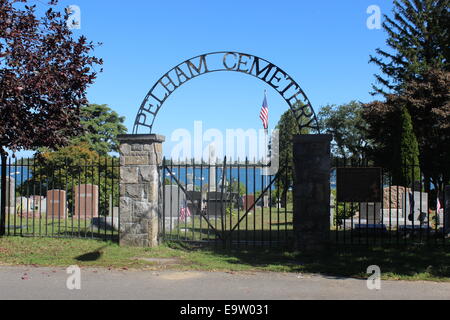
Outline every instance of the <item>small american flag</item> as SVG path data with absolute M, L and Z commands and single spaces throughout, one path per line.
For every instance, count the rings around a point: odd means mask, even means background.
M 442 213 L 440 212 L 444 210 L 441 209 L 443 209 L 440 202 L 439 197 L 437 200 L 437 208 L 436 212 L 438 213 Z
M 191 213 L 188 207 L 187 202 L 188 201 L 183 201 L 180 211 L 180 220 L 182 221 L 186 221 L 187 219 L 187 218 L 191 217 Z
M 263 104 L 260 115 L 260 119 L 262 120 L 263 124 L 265 130 L 267 130 L 269 125 L 269 107 L 267 101 L 267 96 L 265 95 L 264 99 Z

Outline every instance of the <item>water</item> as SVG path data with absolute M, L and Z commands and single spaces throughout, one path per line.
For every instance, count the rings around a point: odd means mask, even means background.
M 267 187 L 269 182 L 273 180 L 274 176 L 262 176 L 263 168 L 259 167 L 248 167 L 248 169 L 235 167 L 231 169 L 228 167 L 225 173 L 225 185 L 229 184 L 229 182 L 239 182 L 246 187 L 248 193 L 252 193 L 260 191 Z M 208 167 L 202 168 L 204 169 L 198 168 L 175 167 L 169 168 L 175 176 L 183 185 L 188 184 L 193 184 L 200 189 L 202 187 L 209 184 L 209 171 Z M 216 180 L 217 190 L 220 190 L 222 183 L 224 171 L 222 167 L 216 167 Z M 165 169 L 164 174 L 164 179 L 170 179 L 170 173 Z M 275 185 L 273 185 L 271 190 L 275 190 Z M 176 183 L 173 178 L 173 183 Z

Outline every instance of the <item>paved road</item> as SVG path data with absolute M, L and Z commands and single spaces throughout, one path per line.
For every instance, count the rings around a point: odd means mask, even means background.
M 450 283 L 410 282 L 383 281 L 381 291 L 371 291 L 367 289 L 366 281 L 351 279 L 341 279 L 310 275 L 270 273 L 235 273 L 184 272 L 166 271 L 162 272 L 148 271 L 113 271 L 101 269 L 81 269 L 81 290 L 68 290 L 66 283 L 69 276 L 64 268 L 0 267 L 0 299 L 131 299 L 135 300 L 148 299 L 157 300 L 161 299 L 190 300 L 227 300 L 234 299 L 239 300 L 318 299 L 450 299 Z

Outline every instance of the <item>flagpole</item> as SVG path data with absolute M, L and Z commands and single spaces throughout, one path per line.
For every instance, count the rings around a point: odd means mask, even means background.
M 265 185 L 267 188 L 268 181 L 268 177 L 267 175 L 269 172 L 268 168 L 269 162 L 268 156 L 269 152 L 268 144 L 269 126 L 270 116 L 269 114 L 267 124 L 267 128 L 265 128 L 265 148 L 266 150 L 265 155 L 266 165 Z M 266 205 L 265 201 L 265 197 L 263 197 L 263 206 Z M 267 99 L 267 90 L 265 90 L 265 99 Z

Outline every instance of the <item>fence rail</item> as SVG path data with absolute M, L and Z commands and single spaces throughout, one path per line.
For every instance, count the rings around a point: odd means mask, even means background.
M 331 215 L 332 219 L 332 239 L 339 244 L 373 245 L 394 244 L 404 245 L 425 243 L 437 245 L 448 245 L 449 241 L 444 232 L 447 228 L 445 218 L 445 193 L 436 186 L 426 181 L 418 165 L 404 165 L 402 171 L 394 173 L 389 169 L 380 168 L 381 176 L 381 200 L 376 202 L 351 202 L 339 201 L 337 194 L 342 185 L 332 183 Z M 366 162 L 361 162 L 337 160 L 333 169 L 333 176 L 336 177 L 338 168 L 348 168 L 365 169 L 374 167 Z M 357 184 L 346 187 L 357 188 Z
M 36 159 L 14 159 L 10 158 L 2 164 L 5 174 L 1 188 L 5 190 L 4 199 L 0 204 L 5 213 L 2 227 L 5 235 L 12 236 L 92 238 L 117 241 L 119 226 L 119 160 L 114 158 L 102 158 L 97 161 L 79 160 L 74 163 L 67 160 L 53 161 L 49 162 Z

